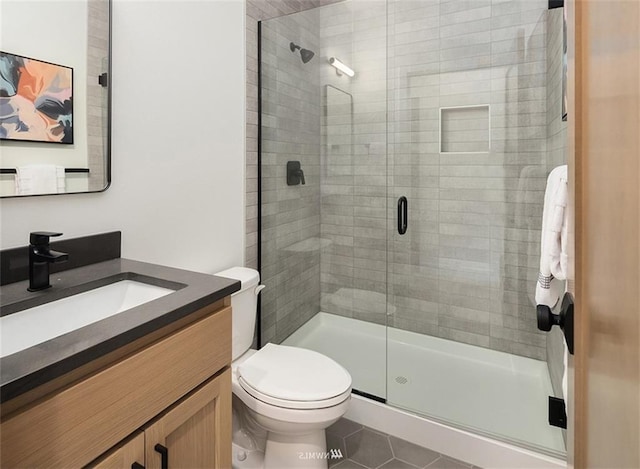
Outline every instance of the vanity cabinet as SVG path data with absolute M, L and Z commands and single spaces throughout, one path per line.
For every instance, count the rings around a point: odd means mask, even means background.
M 64 467 L 131 468 L 135 462 L 146 468 L 164 468 L 158 444 L 167 449 L 168 467 L 231 468 L 231 310 L 228 297 L 193 314 L 186 323 L 172 324 L 146 338 L 146 343 L 128 344 L 118 351 L 122 356 L 115 360 L 110 357 L 102 359 L 111 362 L 3 416 L 0 428 L 2 446 L 2 468 L 25 467 Z
M 223 374 L 208 381 L 191 394 L 177 403 L 155 420 L 118 447 L 110 451 L 88 466 L 94 469 L 134 469 L 191 468 L 226 468 L 231 467 L 229 452 L 231 445 L 230 433 L 226 428 L 230 421 L 230 371 L 226 370 Z
M 218 468 L 225 469 L 231 467 L 230 451 L 231 445 L 231 431 L 225 431 L 231 420 L 230 409 L 231 389 L 230 370 L 227 370 L 219 377 L 205 384 L 192 395 L 178 404 L 145 429 L 145 468 L 150 469 L 162 469 L 162 458 L 167 458 L 168 468 Z
M 124 442 L 116 448 L 110 451 L 94 464 L 89 465 L 90 468 L 97 469 L 143 469 L 145 460 L 145 445 L 144 432 L 138 431 L 131 438 Z

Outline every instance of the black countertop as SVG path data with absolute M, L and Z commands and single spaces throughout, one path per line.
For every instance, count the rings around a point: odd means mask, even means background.
M 2 286 L 0 290 L 0 317 L 112 283 L 119 280 L 129 279 L 177 290 L 172 293 L 0 359 L 0 402 L 5 402 L 21 394 L 69 372 L 192 313 L 239 290 L 240 281 L 147 263 L 119 258 L 53 274 L 50 278 L 52 287 L 42 292 L 27 292 L 28 280 Z

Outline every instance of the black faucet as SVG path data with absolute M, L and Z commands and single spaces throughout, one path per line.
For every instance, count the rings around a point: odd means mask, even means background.
M 32 232 L 30 235 L 29 258 L 29 291 L 37 291 L 46 289 L 50 287 L 49 276 L 49 265 L 52 263 L 58 263 L 68 260 L 68 254 L 51 250 L 49 246 L 49 238 L 63 235 L 62 233 L 50 232 Z

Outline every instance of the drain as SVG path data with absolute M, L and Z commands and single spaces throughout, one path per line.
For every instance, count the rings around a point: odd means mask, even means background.
M 409 381 L 408 380 L 406 377 L 402 376 L 397 376 L 395 379 L 395 381 L 399 384 L 405 384 Z

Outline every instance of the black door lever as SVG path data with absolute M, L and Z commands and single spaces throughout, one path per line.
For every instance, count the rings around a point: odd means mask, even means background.
M 573 355 L 574 353 L 574 303 L 572 295 L 567 291 L 562 299 L 561 310 L 559 314 L 554 314 L 549 306 L 545 305 L 537 305 L 537 324 L 539 330 L 549 332 L 554 325 L 560 326 L 564 334 L 569 352 Z

